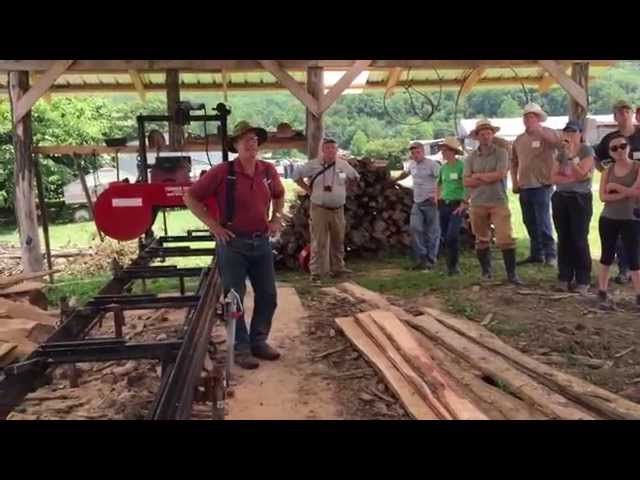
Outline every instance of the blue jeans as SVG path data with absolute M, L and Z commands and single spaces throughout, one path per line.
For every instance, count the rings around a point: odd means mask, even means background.
M 556 249 L 551 218 L 551 195 L 553 190 L 551 186 L 544 187 L 530 188 L 521 190 L 519 196 L 523 220 L 530 239 L 530 257 L 539 260 L 556 258 Z
M 235 350 L 247 352 L 253 346 L 265 344 L 271 329 L 272 320 L 277 306 L 277 295 L 273 254 L 268 237 L 264 236 L 255 239 L 241 238 L 236 237 L 225 245 L 217 244 L 216 246 L 223 289 L 225 296 L 230 289 L 234 289 L 243 301 L 246 291 L 246 279 L 249 278 L 255 294 L 253 313 L 249 330 L 248 332 L 244 315 L 236 322 L 236 339 Z
M 411 210 L 409 227 L 413 253 L 416 261 L 436 264 L 440 240 L 440 225 L 437 206 L 432 202 L 426 201 L 419 203 L 414 203 Z
M 439 218 L 443 239 L 443 243 L 447 250 L 447 266 L 452 269 L 458 265 L 459 253 L 460 234 L 463 218 L 463 214 L 453 214 L 454 210 L 460 206 L 461 202 L 458 201 L 447 203 L 443 201 L 439 207 Z

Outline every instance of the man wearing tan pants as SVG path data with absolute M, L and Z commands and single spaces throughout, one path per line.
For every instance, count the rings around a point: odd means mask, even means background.
M 304 165 L 294 171 L 292 178 L 301 188 L 311 195 L 310 220 L 311 254 L 309 267 L 312 281 L 317 282 L 330 271 L 332 275 L 337 277 L 349 272 L 345 267 L 344 256 L 344 240 L 346 227 L 344 213 L 344 208 L 348 183 L 359 179 L 358 173 L 345 161 L 337 158 L 337 145 L 334 139 L 323 139 L 322 150 L 322 158 L 311 160 Z M 308 179 L 308 183 L 303 179 Z
M 476 252 L 482 271 L 483 278 L 490 279 L 492 275 L 491 268 L 491 225 L 495 225 L 496 235 L 496 242 L 502 253 L 508 280 L 514 284 L 521 285 L 522 283 L 516 274 L 515 240 L 512 235 L 511 217 L 506 190 L 506 178 L 509 168 L 508 152 L 494 144 L 494 135 L 500 128 L 494 126 L 487 120 L 479 120 L 471 133 L 479 142 L 480 146 L 467 157 L 464 170 L 463 183 L 470 193 L 470 208 L 471 226 L 476 239 Z

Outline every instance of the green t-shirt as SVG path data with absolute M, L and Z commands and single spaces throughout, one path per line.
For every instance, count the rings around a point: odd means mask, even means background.
M 441 186 L 441 198 L 447 201 L 462 200 L 465 198 L 465 189 L 463 185 L 464 161 L 458 159 L 452 165 L 445 161 L 440 170 L 438 182 Z

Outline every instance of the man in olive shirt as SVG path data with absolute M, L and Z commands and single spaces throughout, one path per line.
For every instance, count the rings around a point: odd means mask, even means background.
M 595 156 L 596 168 L 602 172 L 612 161 L 609 151 L 609 142 L 611 137 L 616 134 L 621 133 L 626 137 L 629 143 L 629 155 L 631 159 L 640 160 L 640 127 L 633 125 L 633 111 L 630 103 L 624 100 L 619 100 L 613 106 L 613 114 L 615 122 L 617 123 L 618 129 L 604 136 L 595 148 Z M 622 284 L 626 283 L 630 280 L 629 271 L 629 262 L 625 255 L 620 238 L 616 249 L 616 255 L 618 259 L 618 264 L 619 274 L 615 279 L 616 283 Z
M 479 147 L 468 156 L 465 162 L 463 185 L 470 191 L 470 212 L 472 229 L 476 239 L 476 253 L 482 269 L 482 277 L 489 280 L 492 276 L 490 247 L 491 241 L 491 225 L 495 225 L 497 245 L 501 249 L 508 278 L 511 283 L 518 285 L 522 284 L 516 273 L 515 241 L 512 235 L 511 216 L 508 203 L 505 181 L 509 168 L 509 161 L 507 151 L 493 144 L 494 135 L 500 129 L 491 124 L 489 120 L 483 119 L 476 122 L 476 127 L 471 133 L 479 141 Z
M 346 227 L 344 213 L 344 207 L 346 200 L 346 190 L 348 182 L 359 180 L 359 173 L 345 161 L 337 158 L 337 145 L 335 139 L 325 138 L 322 145 L 322 158 L 311 160 L 294 171 L 292 178 L 301 188 L 311 195 L 310 220 L 311 252 L 309 267 L 312 281 L 318 282 L 322 276 L 326 275 L 328 265 L 333 276 L 339 276 L 351 272 L 345 267 L 344 256 L 344 240 Z M 304 182 L 304 178 L 309 178 L 309 183 Z
M 547 118 L 546 113 L 535 103 L 526 104 L 523 114 L 523 120 L 526 131 L 515 139 L 512 150 L 512 165 L 511 174 L 514 193 L 519 193 L 522 217 L 530 239 L 530 255 L 518 264 L 535 263 L 545 263 L 551 265 L 555 265 L 557 255 L 551 219 L 551 195 L 553 191 L 551 180 L 551 171 L 558 147 L 561 141 L 559 134 L 553 130 L 541 125 Z

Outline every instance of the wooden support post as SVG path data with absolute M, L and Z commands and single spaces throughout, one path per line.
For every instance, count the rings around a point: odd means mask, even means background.
M 582 87 L 585 91 L 588 104 L 588 89 L 589 67 L 589 63 L 573 63 L 571 70 L 571 76 L 572 80 Z M 569 119 L 580 122 L 584 127 L 584 122 L 588 113 L 588 109 L 579 104 L 576 100 L 569 96 Z
M 310 159 L 317 158 L 320 152 L 320 147 L 323 135 L 323 113 L 315 114 L 307 107 L 306 112 L 306 118 L 307 154 Z M 323 67 L 307 67 L 307 91 L 319 104 L 324 95 L 324 82 Z
M 30 109 L 23 114 L 20 119 L 16 121 L 16 115 L 19 103 L 21 99 L 29 89 L 29 73 L 25 71 L 9 73 L 9 92 L 14 130 L 13 138 L 15 155 L 15 171 L 14 175 L 15 187 L 15 209 L 21 248 L 22 263 L 25 272 L 39 272 L 44 269 L 37 221 L 37 217 L 33 193 L 34 173 L 34 164 L 32 158 L 32 121 Z
M 175 111 L 176 104 L 180 101 L 180 87 L 179 70 L 166 70 L 167 102 L 167 111 L 169 116 L 173 116 Z M 184 130 L 182 126 L 176 125 L 171 121 L 169 123 L 169 144 L 173 149 L 184 144 Z
M 95 224 L 95 220 L 93 200 L 91 196 L 90 191 L 86 182 L 85 174 L 83 170 L 82 166 L 77 156 L 74 157 L 75 163 L 79 174 L 79 178 L 87 203 L 88 209 L 91 221 Z M 96 229 L 101 242 L 104 242 L 104 236 L 96 224 Z
M 44 189 L 40 167 L 40 161 L 38 155 L 33 155 L 34 169 L 36 181 L 37 192 L 41 218 L 42 228 L 45 244 L 46 261 L 47 261 L 48 270 L 53 272 L 49 274 L 50 281 L 53 285 L 54 281 L 53 266 L 51 254 L 50 238 L 48 216 Z

